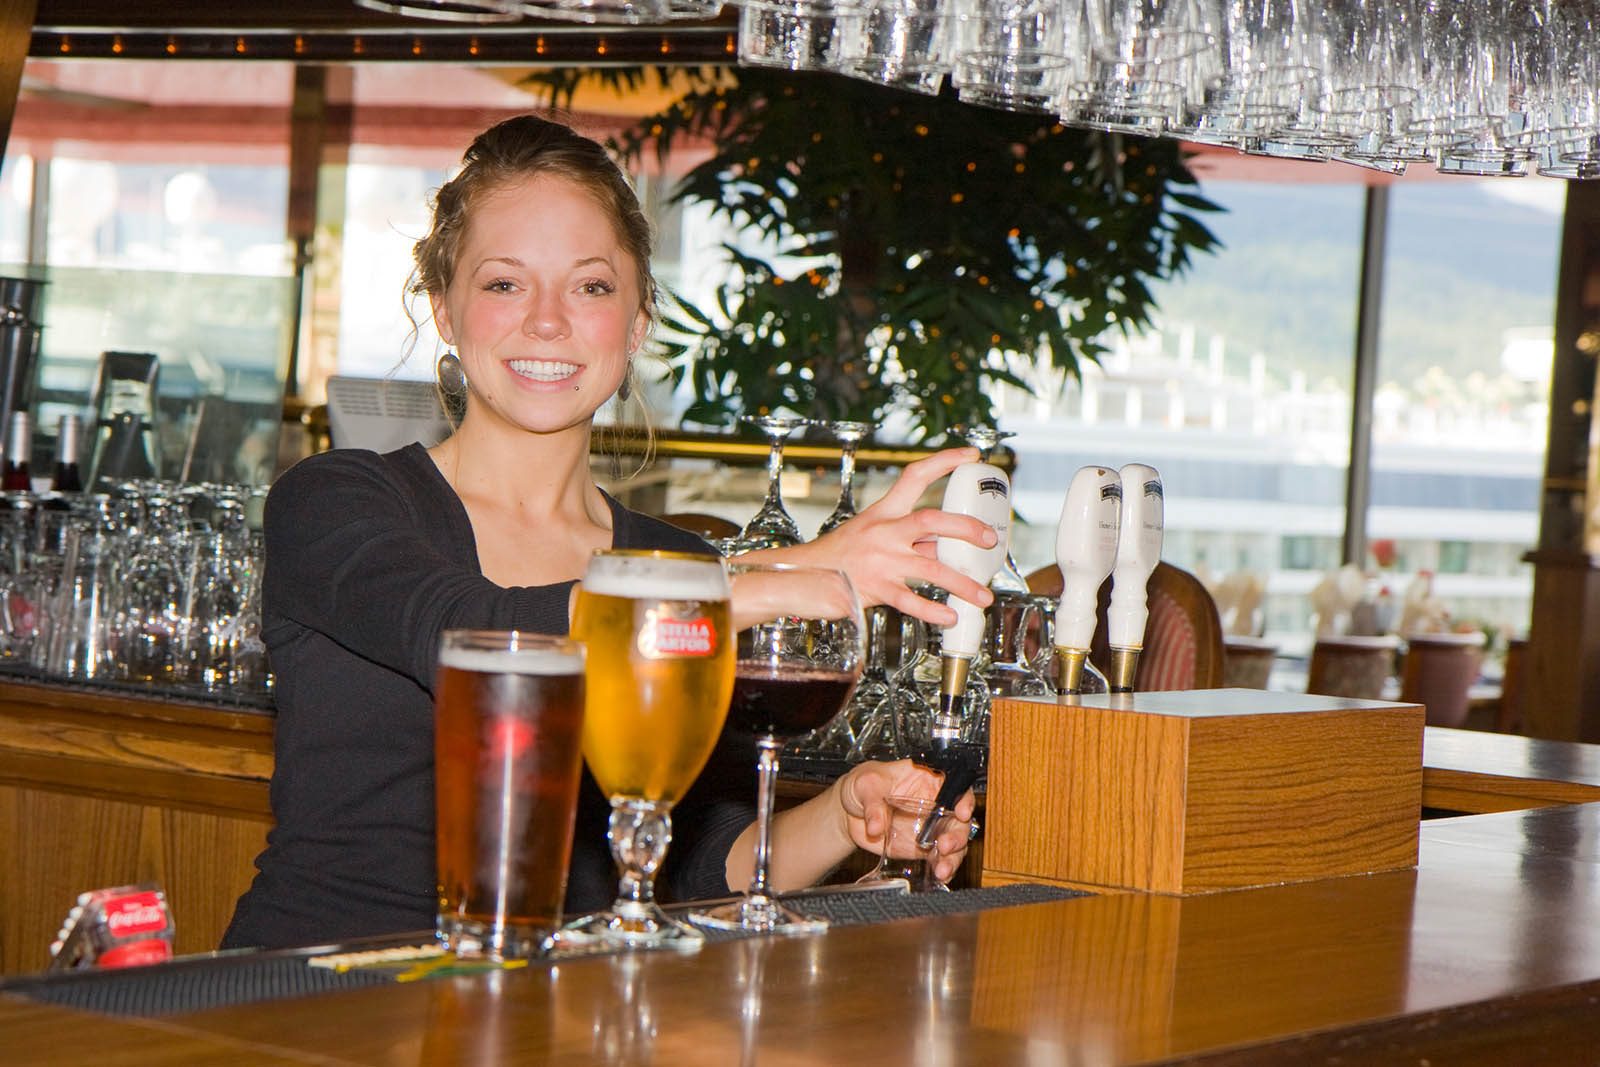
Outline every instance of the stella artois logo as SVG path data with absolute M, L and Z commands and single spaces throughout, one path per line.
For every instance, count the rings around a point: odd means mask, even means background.
M 644 610 L 643 622 L 638 631 L 637 646 L 640 655 L 650 659 L 710 657 L 716 649 L 717 636 L 714 624 L 709 617 L 698 613 L 699 604 L 668 605 L 664 604 Z M 674 608 L 687 608 L 687 611 L 675 611 Z

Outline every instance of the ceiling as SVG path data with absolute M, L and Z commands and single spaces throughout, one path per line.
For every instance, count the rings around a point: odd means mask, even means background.
M 661 27 L 594 26 L 539 20 L 464 28 L 457 24 L 388 15 L 359 7 L 351 0 L 166 0 L 135 5 L 123 0 L 38 0 L 31 56 L 38 58 L 65 58 L 83 57 L 236 59 L 251 58 L 340 63 L 361 59 L 446 62 L 480 67 L 617 63 L 715 63 L 732 61 L 737 10 L 728 7 L 714 20 Z M 1389 177 L 1344 166 L 1257 159 L 1231 150 L 1196 147 L 1195 168 L 1210 179 L 1388 184 Z M 1414 166 L 1407 180 L 1431 179 L 1433 168 Z
M 388 15 L 357 7 L 351 0 L 161 0 L 157 3 L 131 4 L 124 0 L 38 0 L 35 27 L 48 30 L 200 31 L 204 30 L 325 32 L 407 30 L 418 32 L 443 32 L 458 28 L 446 23 Z M 537 19 L 511 25 L 472 27 L 472 33 L 517 33 L 542 24 Z M 727 10 L 711 23 L 731 26 L 737 17 Z M 619 32 L 660 32 L 658 27 L 614 27 Z M 550 22 L 541 25 L 559 28 L 562 24 Z

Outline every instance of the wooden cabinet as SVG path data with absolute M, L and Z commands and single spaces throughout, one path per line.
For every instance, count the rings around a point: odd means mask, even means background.
M 177 952 L 190 953 L 214 949 L 230 917 L 235 900 L 249 885 L 271 821 L 267 790 L 272 766 L 272 716 L 264 712 L 226 710 L 202 704 L 0 680 L 0 975 L 37 971 L 48 963 L 48 946 L 77 893 L 90 889 L 144 881 L 158 881 L 166 891 L 177 928 Z

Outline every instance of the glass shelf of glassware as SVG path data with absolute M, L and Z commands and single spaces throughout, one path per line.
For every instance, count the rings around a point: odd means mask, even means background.
M 138 479 L 117 483 L 106 493 L 5 492 L 0 504 L 0 675 L 117 691 L 194 699 L 243 708 L 270 708 L 272 681 L 260 635 L 260 514 L 265 488 Z

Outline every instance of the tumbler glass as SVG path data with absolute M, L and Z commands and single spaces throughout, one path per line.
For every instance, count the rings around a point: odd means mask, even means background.
M 457 955 L 505 959 L 537 955 L 550 949 L 561 921 L 581 768 L 581 738 L 585 697 L 585 647 L 567 638 L 504 631 L 448 631 L 443 636 L 435 689 L 435 756 L 438 905 L 436 933 Z

